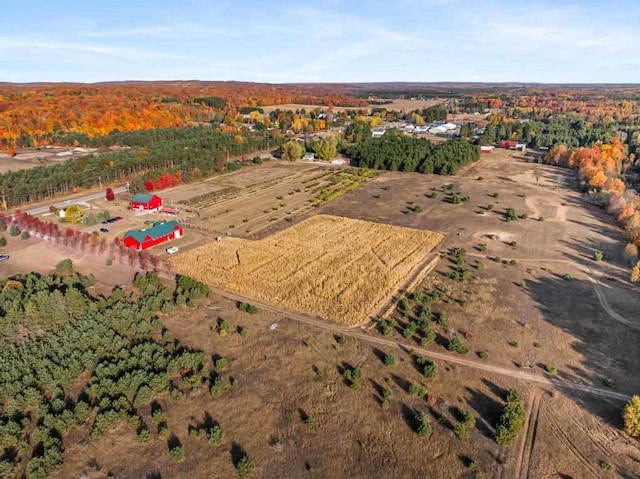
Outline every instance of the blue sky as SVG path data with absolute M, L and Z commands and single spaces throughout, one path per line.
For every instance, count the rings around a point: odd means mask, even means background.
M 0 31 L 0 81 L 22 82 L 43 81 L 66 81 L 89 82 L 123 80 L 236 80 L 269 82 L 482 81 L 617 83 L 640 82 L 640 0 L 581 1 L 419 0 L 228 1 L 224 0 L 116 0 L 104 1 L 82 0 L 9 1 L 2 7 L 3 27 Z

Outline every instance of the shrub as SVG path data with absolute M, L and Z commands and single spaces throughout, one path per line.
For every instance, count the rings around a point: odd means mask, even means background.
M 512 207 L 508 207 L 505 213 L 505 217 L 507 221 L 512 221 L 517 220 L 518 216 L 515 209 Z
M 211 445 L 216 446 L 220 445 L 223 441 L 224 437 L 224 431 L 219 425 L 215 425 L 208 429 L 207 429 L 205 433 L 208 441 Z
M 150 440 L 150 433 L 148 429 L 144 428 L 143 428 L 138 431 L 137 436 L 137 441 L 141 443 L 148 443 Z
M 56 264 L 55 269 L 56 273 L 62 275 L 68 275 L 73 273 L 73 263 L 71 259 L 65 259 Z
M 478 355 L 481 359 L 485 359 L 485 360 L 489 358 L 489 354 L 488 351 L 484 350 L 478 353 Z
M 255 467 L 253 462 L 248 456 L 244 455 L 235 465 L 238 475 L 239 479 L 245 479 L 249 477 L 253 472 Z
M 5 237 L 3 236 L 1 237 L 0 238 L 0 247 L 3 247 L 7 245 L 7 242 Z
M 422 371 L 424 376 L 429 379 L 432 379 L 436 377 L 438 373 L 438 368 L 436 363 L 431 361 L 427 361 L 423 366 L 423 371 Z
M 440 326 L 444 328 L 448 327 L 448 320 L 445 312 L 440 312 L 438 315 L 438 319 L 437 321 Z
M 435 199 L 439 198 L 438 197 L 438 193 L 437 191 L 433 191 L 430 195 L 430 198 Z
M 225 386 L 223 377 L 217 376 L 213 381 L 210 388 L 210 394 L 214 397 L 218 397 L 223 391 Z
M 509 244 L 511 247 L 515 249 L 516 247 L 517 249 L 517 242 L 515 241 L 511 241 Z
M 309 427 L 310 429 L 315 428 L 316 424 L 315 419 L 310 415 L 305 415 L 303 421 L 303 423 Z
M 404 328 L 403 332 L 403 336 L 407 339 L 408 339 L 412 338 L 418 331 L 419 329 L 419 325 L 416 321 L 412 321 L 408 323 L 408 325 Z
M 511 389 L 508 393 L 506 403 L 503 408 L 502 414 L 498 420 L 495 433 L 496 442 L 500 445 L 507 445 L 514 439 L 523 427 L 525 416 L 524 405 L 520 394 L 516 389 Z
M 510 259 L 512 260 L 509 260 L 507 264 L 510 266 L 514 266 L 517 265 L 517 261 L 514 259 Z
M 449 341 L 447 347 L 448 350 L 452 352 L 456 352 L 460 354 L 467 354 L 469 351 L 463 344 L 461 340 L 456 336 L 453 336 Z
M 563 279 L 567 281 L 571 281 L 573 278 L 573 276 L 569 273 L 565 273 L 563 277 Z
M 382 397 L 384 402 L 389 402 L 391 399 L 393 395 L 393 391 L 389 388 L 383 388 L 382 391 Z
M 616 388 L 616 384 L 615 381 L 611 378 L 604 378 L 602 382 L 603 382 L 603 385 L 611 389 L 615 389 Z
M 413 382 L 409 384 L 408 393 L 415 396 L 423 397 L 427 394 L 427 390 L 423 385 L 417 384 Z
M 180 445 L 175 445 L 169 451 L 171 459 L 175 462 L 179 462 L 183 460 L 184 458 L 184 448 Z
M 346 344 L 347 340 L 347 337 L 345 336 L 346 335 L 340 334 L 335 337 L 336 341 L 339 345 L 343 345 Z
M 248 332 L 247 328 L 243 327 L 240 327 L 238 330 L 238 332 L 242 338 L 245 338 L 247 336 Z
M 431 343 L 436 339 L 436 333 L 434 330 L 430 329 L 425 329 L 427 330 L 423 330 L 423 336 L 421 339 L 421 347 L 425 347 Z
M 397 326 L 397 321 L 396 323 L 395 319 L 385 320 L 383 319 L 378 322 L 378 327 L 381 333 L 385 336 L 392 336 Z
M 421 413 L 417 413 L 415 417 L 417 424 L 417 433 L 422 436 L 428 439 L 432 436 L 432 429 L 428 422 L 426 415 Z
M 30 238 L 30 235 L 28 231 L 23 231 L 21 234 L 21 238 L 22 240 L 26 240 Z
M 21 232 L 17 224 L 13 223 L 12 224 L 10 228 L 10 236 L 16 237 L 16 236 L 20 235 Z
M 523 213 L 519 215 L 519 218 L 522 219 L 526 219 L 528 218 L 528 214 L 527 213 Z
M 228 368 L 229 363 L 227 359 L 225 358 L 219 358 L 215 360 L 214 364 L 214 368 L 218 371 Z
M 634 395 L 626 405 L 623 411 L 623 415 L 624 431 L 632 437 L 640 438 L 640 396 Z
M 593 258 L 594 256 L 594 261 L 599 262 L 603 261 L 604 257 L 604 253 L 602 251 L 596 250 L 594 253 Z
M 614 467 L 611 463 L 604 461 L 600 461 L 600 466 L 602 470 L 607 471 L 611 471 L 615 468 Z
M 218 335 L 221 337 L 225 337 L 229 334 L 230 328 L 230 323 L 226 320 L 221 320 L 218 325 Z
M 107 256 L 105 260 L 105 265 L 108 267 L 112 265 L 112 260 L 110 256 Z
M 498 192 L 494 192 L 491 196 L 494 198 L 498 198 L 499 197 L 499 193 Z
M 483 253 L 485 253 L 487 250 L 487 244 L 485 243 L 483 243 L 479 245 L 479 251 Z
M 384 364 L 387 366 L 391 366 L 395 365 L 396 359 L 395 361 L 395 357 L 393 354 L 389 353 L 390 354 L 386 354 L 384 358 Z
M 451 203 L 454 204 L 459 204 L 463 201 L 462 200 L 457 194 L 454 194 L 451 198 Z

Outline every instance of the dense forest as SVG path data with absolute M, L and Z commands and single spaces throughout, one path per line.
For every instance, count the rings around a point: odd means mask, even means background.
M 570 147 L 574 147 L 591 145 L 598 141 L 608 141 L 615 133 L 618 126 L 612 123 L 591 124 L 575 116 L 555 115 L 545 120 L 527 120 L 523 121 L 496 114 L 488 117 L 489 122 L 479 140 L 480 144 L 485 145 L 493 144 L 505 139 L 523 140 L 529 146 L 535 148 L 545 147 L 549 148 L 560 144 L 564 144 Z
M 96 440 L 120 423 L 125 423 L 136 430 L 141 443 L 150 440 L 146 424 L 136 411 L 139 407 L 152 402 L 159 394 L 168 393 L 173 400 L 179 400 L 186 392 L 215 380 L 203 366 L 203 352 L 190 350 L 174 338 L 156 315 L 161 311 L 166 313 L 184 304 L 191 305 L 199 298 L 208 295 L 208 287 L 188 277 L 179 277 L 174 289 L 163 286 L 156 274 L 138 275 L 135 280 L 136 291 L 128 292 L 115 287 L 111 295 L 94 297 L 86 291 L 94 279 L 73 273 L 69 259 L 58 264 L 57 272 L 43 277 L 34 273 L 0 282 L 0 314 L 4 318 L 0 326 L 0 476 L 44 479 L 63 462 L 63 437 L 73 425 L 90 428 L 90 439 Z M 80 394 L 69 394 L 72 387 L 82 386 Z
M 455 175 L 460 167 L 478 160 L 480 155 L 479 148 L 464 140 L 456 139 L 447 141 L 439 145 L 435 145 L 427 139 L 409 137 L 390 129 L 385 135 L 379 138 L 369 138 L 351 147 L 349 153 L 353 164 L 360 167 L 398 171 L 429 173 L 448 175 Z
M 235 121 L 239 108 L 294 103 L 331 106 L 338 105 L 357 107 L 366 105 L 365 101 L 347 96 L 339 86 L 328 88 L 321 85 L 273 85 L 237 82 L 124 82 L 87 85 L 79 84 L 66 84 L 0 85 L 0 148 L 12 151 L 17 147 L 30 147 L 55 143 L 55 138 L 61 133 L 73 132 L 94 136 L 104 136 L 114 131 L 142 130 L 174 127 L 225 120 Z
M 16 205 L 70 193 L 77 187 L 86 188 L 98 185 L 100 181 L 107 183 L 120 180 L 132 180 L 132 190 L 144 190 L 145 180 L 158 180 L 162 174 L 180 172 L 184 182 L 208 176 L 225 168 L 226 161 L 229 157 L 277 147 L 280 143 L 280 139 L 264 133 L 247 133 L 243 135 L 224 134 L 207 127 L 189 128 L 175 128 L 115 133 L 105 136 L 91 138 L 88 142 L 95 146 L 122 145 L 122 149 L 71 159 L 63 163 L 7 173 L 0 175 L 0 191 L 4 191 L 9 205 Z

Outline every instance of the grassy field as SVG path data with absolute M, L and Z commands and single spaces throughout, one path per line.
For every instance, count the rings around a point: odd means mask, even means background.
M 343 324 L 355 324 L 364 320 L 396 289 L 412 270 L 423 263 L 429 253 L 445 236 L 439 233 L 329 216 L 318 215 L 262 240 L 252 241 L 230 238 L 194 249 L 173 259 L 173 267 L 178 273 L 187 274 L 219 287 L 281 305 L 292 310 L 328 319 Z

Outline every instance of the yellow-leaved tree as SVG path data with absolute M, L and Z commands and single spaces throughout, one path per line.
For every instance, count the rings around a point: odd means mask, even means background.
M 634 395 L 626 405 L 623 412 L 624 431 L 632 437 L 640 437 L 640 396 Z
M 300 142 L 291 140 L 284 143 L 281 148 L 282 158 L 291 161 L 295 161 L 301 159 L 305 152 L 305 148 Z
M 71 205 L 65 209 L 65 222 L 73 224 L 76 224 L 82 221 L 83 217 L 83 213 L 78 205 Z
M 630 277 L 631 282 L 640 282 L 640 261 L 638 261 L 632 270 L 631 275 L 631 279 Z

